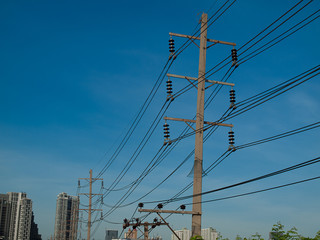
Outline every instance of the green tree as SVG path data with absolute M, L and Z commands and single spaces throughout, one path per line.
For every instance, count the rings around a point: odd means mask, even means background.
M 195 236 L 190 238 L 190 240 L 204 240 L 201 236 L 197 235 L 195 235 Z
M 252 240 L 263 240 L 265 239 L 261 238 L 261 236 L 257 231 L 256 234 L 252 235 Z
M 243 240 L 242 237 L 239 236 L 241 235 L 237 235 L 235 240 Z
M 301 238 L 301 237 L 298 233 L 296 228 L 294 227 L 287 231 L 284 230 L 284 225 L 282 225 L 279 221 L 278 223 L 273 225 L 272 230 L 272 239 L 277 240 L 300 240 Z
M 217 240 L 230 240 L 227 238 L 223 238 L 223 237 L 219 231 L 218 234 Z

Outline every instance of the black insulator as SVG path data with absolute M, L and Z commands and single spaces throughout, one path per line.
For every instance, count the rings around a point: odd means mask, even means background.
M 137 218 L 135 219 L 137 223 L 139 222 L 139 218 Z
M 229 131 L 229 144 L 232 145 L 234 144 L 234 139 L 235 141 L 234 136 L 234 132 L 233 131 Z
M 156 206 L 160 209 L 164 208 L 163 207 L 163 203 L 162 205 L 161 203 Z
M 169 138 L 170 136 L 169 128 L 169 124 L 166 123 L 163 125 L 164 129 L 164 136 L 165 138 Z
M 174 47 L 174 41 L 175 40 L 171 39 L 169 41 L 169 52 L 171 53 L 175 52 Z
M 157 225 L 152 225 L 152 228 L 155 228 L 156 226 Z
M 143 208 L 144 204 L 140 202 L 138 205 L 139 208 Z
M 233 61 L 237 61 L 237 50 L 236 49 L 232 49 L 231 51 L 232 59 Z
M 236 102 L 235 99 L 235 90 L 231 89 L 233 90 L 230 90 L 230 101 L 231 103 L 235 103 Z
M 157 218 L 154 218 L 153 222 L 156 222 L 154 223 L 158 222 L 158 219 Z
M 181 205 L 180 208 L 181 210 L 185 210 L 186 208 L 186 206 L 185 205 Z
M 123 225 L 123 229 L 126 229 L 126 227 L 127 226 Z
M 137 226 L 136 227 L 134 224 L 133 229 L 136 229 Z
M 167 94 L 172 94 L 172 82 L 169 78 L 166 83 L 167 83 L 166 87 L 167 85 Z

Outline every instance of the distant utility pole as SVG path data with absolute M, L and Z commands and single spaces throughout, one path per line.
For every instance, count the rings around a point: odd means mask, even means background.
M 199 57 L 199 67 L 198 78 L 189 77 L 170 74 L 167 74 L 168 77 L 182 78 L 187 80 L 192 83 L 192 81 L 197 81 L 197 109 L 196 120 L 181 119 L 165 117 L 164 120 L 184 121 L 189 127 L 191 127 L 187 122 L 196 122 L 196 129 L 191 128 L 196 132 L 195 137 L 195 150 L 194 169 L 193 192 L 194 198 L 193 196 L 192 223 L 192 236 L 201 235 L 201 222 L 202 208 L 201 204 L 202 196 L 201 197 L 202 188 L 203 142 L 203 130 L 204 124 L 226 126 L 232 128 L 233 126 L 232 124 L 228 124 L 209 122 L 204 121 L 204 110 L 205 82 L 212 83 L 209 87 L 215 84 L 221 84 L 231 86 L 235 85 L 231 83 L 220 82 L 207 80 L 205 77 L 206 61 L 206 49 L 216 44 L 224 44 L 234 46 L 237 44 L 228 42 L 210 39 L 207 38 L 207 14 L 203 13 L 201 19 L 201 30 L 200 37 L 191 36 L 180 34 L 173 33 L 169 33 L 170 36 L 182 37 L 190 39 L 193 43 L 199 47 L 200 50 Z M 199 46 L 193 40 L 200 40 L 200 46 Z M 207 42 L 214 43 L 207 48 Z
M 123 228 L 124 229 L 125 229 L 130 226 L 134 227 L 132 228 L 134 229 L 130 232 L 128 237 L 130 238 L 130 236 L 133 231 L 133 230 L 138 228 L 140 230 L 138 227 L 143 226 L 144 226 L 144 231 L 142 232 L 144 236 L 144 240 L 148 240 L 149 238 L 149 226 L 151 226 L 151 228 L 156 228 L 154 227 L 162 225 L 166 225 L 174 232 L 172 233 L 176 234 L 165 220 L 159 215 L 164 222 L 159 221 L 157 218 L 154 219 L 152 223 L 150 223 L 146 222 L 142 223 L 139 218 L 133 219 L 137 222 L 132 221 L 130 224 L 130 221 L 128 219 L 124 219 Z M 179 240 L 179 237 L 178 238 Z
M 89 183 L 89 193 L 79 193 L 79 195 L 86 195 L 89 199 L 89 204 L 88 209 L 80 209 L 78 210 L 83 210 L 87 212 L 88 212 L 88 227 L 87 236 L 87 240 L 90 240 L 91 222 L 91 216 L 92 212 L 97 211 L 102 211 L 102 209 L 92 209 L 92 198 L 96 195 L 104 195 L 102 194 L 96 194 L 92 193 L 92 185 L 94 181 L 99 180 L 103 181 L 103 179 L 101 178 L 92 178 L 92 169 L 90 169 L 89 174 L 90 172 L 90 177 L 88 178 L 79 178 L 79 186 L 80 184 L 80 180 L 87 180 Z

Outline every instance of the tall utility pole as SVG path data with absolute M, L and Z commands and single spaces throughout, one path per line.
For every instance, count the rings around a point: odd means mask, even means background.
M 104 195 L 102 194 L 96 194 L 92 193 L 92 185 L 94 181 L 99 180 L 103 181 L 103 179 L 101 178 L 92 178 L 92 169 L 90 169 L 89 174 L 90 172 L 90 176 L 89 178 L 79 178 L 79 182 L 81 179 L 83 180 L 87 180 L 89 183 L 89 193 L 79 193 L 79 195 L 85 195 L 89 198 L 89 202 L 88 209 L 80 209 L 78 210 L 83 210 L 88 212 L 88 227 L 87 236 L 87 240 L 90 240 L 91 228 L 91 224 L 92 224 L 91 220 L 91 216 L 92 212 L 97 211 L 102 211 L 102 209 L 92 209 L 92 200 L 93 196 L 98 195 Z
M 195 137 L 195 150 L 194 169 L 193 192 L 192 228 L 192 236 L 201 235 L 201 219 L 202 211 L 201 200 L 202 185 L 203 141 L 203 134 L 204 124 L 213 126 L 215 125 L 224 126 L 232 128 L 234 126 L 231 124 L 220 123 L 210 122 L 204 121 L 204 104 L 205 88 L 206 90 L 205 83 L 208 82 L 212 84 L 209 87 L 215 84 L 219 84 L 231 86 L 235 85 L 231 83 L 221 82 L 209 80 L 205 78 L 206 60 L 206 49 L 216 44 L 224 44 L 233 46 L 237 45 L 234 43 L 210 39 L 207 38 L 207 14 L 203 13 L 201 17 L 201 30 L 200 37 L 191 36 L 180 34 L 172 33 L 168 33 L 172 36 L 182 37 L 190 39 L 193 43 L 199 47 L 200 51 L 199 54 L 199 67 L 198 78 L 189 77 L 172 74 L 167 74 L 168 77 L 171 77 L 187 79 L 190 82 L 196 87 L 191 81 L 197 81 L 197 107 L 196 120 L 192 120 L 177 118 L 165 117 L 164 119 L 166 120 L 183 121 L 191 128 L 196 132 Z M 187 123 L 189 122 L 196 123 L 196 129 L 194 129 Z M 200 46 L 199 46 L 193 40 L 200 40 Z M 207 48 L 207 42 L 214 43 Z
M 192 233 L 195 233 L 195 235 L 201 235 L 201 203 L 202 196 L 200 194 L 202 191 L 202 185 L 203 145 L 203 137 L 204 115 L 204 105 L 205 83 L 206 54 L 207 36 L 207 14 L 204 13 L 202 14 L 201 23 L 200 48 L 199 57 L 198 87 L 197 92 L 197 105 L 196 124 L 195 147 L 194 171 L 193 194 L 193 211 L 200 213 L 200 214 L 192 214 Z

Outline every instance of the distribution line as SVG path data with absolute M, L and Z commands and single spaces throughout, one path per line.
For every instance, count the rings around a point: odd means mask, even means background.
M 261 176 L 244 181 L 234 184 L 219 188 L 207 191 L 195 195 L 205 195 L 229 189 L 240 186 L 257 181 L 264 179 L 282 174 L 288 172 L 305 167 L 315 164 L 320 162 L 320 157 L 316 157 L 316 158 L 297 164 L 283 169 L 266 174 Z M 194 195 L 188 195 L 186 196 L 180 197 L 172 199 L 161 200 L 145 202 L 143 203 L 155 203 L 164 202 L 166 203 L 179 201 L 187 199 L 194 197 Z
M 307 182 L 320 179 L 320 176 L 317 177 L 316 177 L 305 179 L 303 180 L 290 183 L 277 186 L 264 189 L 250 192 L 241 194 L 239 194 L 231 196 L 214 199 L 202 201 L 201 203 L 206 203 L 218 201 L 230 199 L 239 197 L 246 196 L 254 194 L 263 192 L 277 189 L 285 187 L 292 186 L 298 184 Z M 188 204 L 183 204 L 186 205 L 190 205 L 193 203 L 186 203 Z

